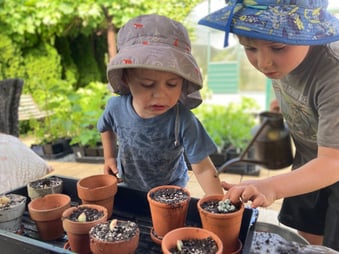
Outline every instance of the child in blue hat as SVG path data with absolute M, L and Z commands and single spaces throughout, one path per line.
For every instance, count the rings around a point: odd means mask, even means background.
M 229 0 L 227 6 L 201 19 L 199 23 L 216 29 L 225 31 L 225 46 L 227 46 L 229 33 L 235 33 L 243 47 L 250 62 L 255 68 L 271 79 L 279 107 L 288 125 L 296 148 L 296 152 L 291 172 L 266 179 L 255 181 L 250 181 L 235 185 L 223 182 L 223 186 L 227 191 L 226 196 L 235 202 L 241 199 L 245 202 L 252 201 L 252 207 L 260 206 L 267 207 L 277 199 L 284 198 L 283 204 L 279 216 L 279 222 L 294 228 L 312 244 L 324 245 L 339 251 L 339 110 L 339 20 L 327 11 L 328 0 Z
M 190 110 L 202 103 L 199 91 L 202 87 L 202 77 L 198 66 L 191 52 L 191 46 L 187 31 L 182 24 L 163 16 L 153 14 L 139 16 L 129 21 L 119 30 L 117 43 L 118 53 L 109 64 L 107 72 L 109 83 L 113 91 L 119 95 L 110 99 L 97 125 L 98 129 L 101 133 L 105 159 L 104 172 L 119 175 L 125 185 L 133 189 L 147 191 L 156 186 L 163 185 L 174 185 L 185 187 L 188 181 L 188 168 L 185 157 L 190 163 L 194 174 L 206 194 L 224 194 L 219 178 L 215 176 L 216 170 L 208 155 L 214 153 L 217 148 L 199 121 Z M 115 148 L 118 142 L 118 149 L 117 156 Z

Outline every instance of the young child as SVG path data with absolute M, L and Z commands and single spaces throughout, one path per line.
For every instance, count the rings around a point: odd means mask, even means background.
M 153 14 L 136 17 L 125 24 L 118 33 L 118 53 L 108 66 L 108 80 L 114 92 L 120 95 L 112 97 L 109 101 L 103 114 L 96 125 L 101 133 L 105 159 L 104 172 L 119 176 L 128 187 L 139 190 L 147 191 L 153 187 L 161 185 L 171 185 L 186 186 L 188 179 L 188 167 L 185 161 L 186 156 L 199 183 L 206 194 L 224 194 L 219 178 L 215 176 L 216 170 L 208 155 L 215 151 L 216 147 L 198 120 L 190 110 L 202 103 L 199 91 L 202 86 L 202 77 L 198 66 L 190 51 L 190 42 L 187 31 L 182 24 L 163 16 Z M 118 142 L 118 153 L 116 157 L 115 148 Z
M 223 186 L 227 191 L 226 196 L 234 202 L 241 200 L 245 202 L 251 200 L 253 207 L 262 206 L 266 207 L 276 200 L 285 197 L 279 216 L 279 222 L 296 229 L 312 244 L 322 244 L 339 251 L 339 96 L 339 21 L 327 11 L 328 2 L 324 0 L 319 1 L 309 0 L 273 0 L 261 1 L 245 0 L 241 1 L 231 0 L 227 6 L 203 18 L 199 23 L 226 32 L 225 41 L 226 47 L 229 32 L 236 34 L 244 48 L 250 63 L 258 70 L 273 80 L 273 86 L 279 107 L 288 125 L 296 148 L 296 152 L 292 171 L 288 173 L 261 180 L 245 182 L 238 185 L 222 182 Z

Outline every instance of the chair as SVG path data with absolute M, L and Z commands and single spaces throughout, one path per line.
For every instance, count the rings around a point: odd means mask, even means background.
M 19 104 L 23 86 L 24 83 L 22 79 L 15 78 L 13 79 L 8 79 L 0 81 L 0 132 L 12 135 L 18 137 L 19 135 L 19 121 L 18 112 Z

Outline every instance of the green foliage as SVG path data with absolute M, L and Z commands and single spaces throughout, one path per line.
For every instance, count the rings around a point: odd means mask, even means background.
M 206 130 L 217 145 L 221 151 L 226 146 L 231 144 L 237 148 L 244 149 L 251 137 L 250 131 L 255 125 L 256 121 L 255 116 L 251 113 L 259 107 L 253 99 L 249 98 L 242 98 L 241 103 L 231 103 L 226 106 L 222 105 L 204 104 L 192 110 L 194 113 L 202 123 Z
M 71 120 L 72 124 L 71 128 L 72 130 L 72 139 L 71 144 L 87 145 L 92 146 L 96 146 L 97 142 L 101 141 L 100 133 L 98 131 L 96 126 L 98 120 L 102 113 L 109 98 L 112 96 L 109 92 L 106 85 L 102 83 L 98 82 L 93 82 L 84 88 L 80 88 L 75 94 L 70 95 L 69 101 L 71 101 L 72 109 L 72 114 L 69 116 Z
M 0 79 L 13 78 L 18 77 L 22 77 L 24 69 L 23 68 L 23 60 L 21 51 L 19 45 L 18 45 L 12 41 L 9 37 L 5 35 L 0 33 Z

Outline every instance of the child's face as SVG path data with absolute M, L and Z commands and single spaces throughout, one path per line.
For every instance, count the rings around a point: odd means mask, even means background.
M 243 45 L 248 59 L 253 66 L 267 77 L 271 79 L 281 79 L 292 71 L 303 61 L 307 54 L 309 50 L 310 46 L 304 46 L 288 45 L 281 43 L 274 42 L 262 40 L 250 39 L 239 35 L 239 41 L 241 45 Z
M 125 80 L 130 89 L 133 99 L 133 105 L 134 109 L 139 116 L 143 118 L 150 118 L 164 113 L 174 106 L 178 101 L 182 90 L 183 82 L 183 78 L 173 73 L 141 68 L 136 68 L 134 69 L 127 69 L 126 72 Z

